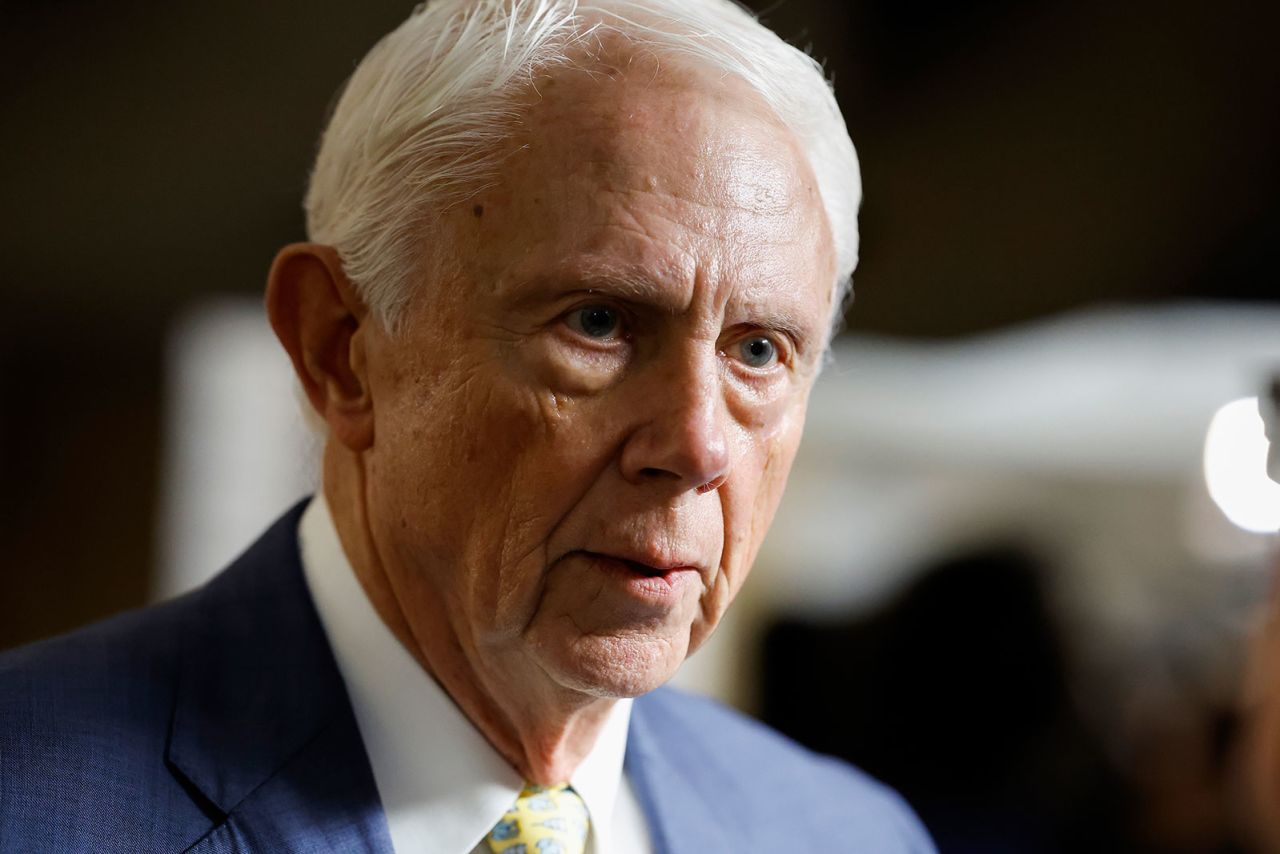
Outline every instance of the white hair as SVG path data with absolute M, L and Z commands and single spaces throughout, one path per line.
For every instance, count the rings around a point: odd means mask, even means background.
M 855 150 L 821 65 L 759 23 L 748 10 L 723 0 L 430 0 L 375 45 L 349 78 L 322 137 L 305 202 L 309 239 L 335 247 L 349 277 L 374 315 L 391 330 L 412 292 L 421 255 L 423 222 L 472 196 L 493 182 L 503 144 L 519 115 L 517 99 L 539 71 L 573 62 L 585 39 L 615 34 L 660 59 L 666 57 L 739 78 L 757 93 L 801 143 L 817 181 L 831 230 L 838 263 L 833 299 L 837 321 L 857 262 L 858 240 L 856 217 L 862 191 Z

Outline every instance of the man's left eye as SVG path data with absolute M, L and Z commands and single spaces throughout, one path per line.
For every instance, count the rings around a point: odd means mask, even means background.
M 590 338 L 603 340 L 614 337 L 620 332 L 621 320 L 619 312 L 609 306 L 596 306 L 584 307 L 573 311 L 566 318 L 566 323 L 576 332 Z
M 765 368 L 770 367 L 778 361 L 777 345 L 767 337 L 755 336 L 743 340 L 736 344 L 737 356 L 744 364 L 754 368 Z

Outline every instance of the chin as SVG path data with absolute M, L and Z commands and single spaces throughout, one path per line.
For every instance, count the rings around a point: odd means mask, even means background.
M 537 651 L 544 669 L 553 680 L 565 688 L 595 697 L 614 699 L 633 698 L 654 690 L 667 682 L 683 662 L 688 650 L 688 635 L 679 638 L 657 637 L 642 634 L 617 636 L 581 636 L 575 639 L 563 639 L 560 643 L 538 644 Z

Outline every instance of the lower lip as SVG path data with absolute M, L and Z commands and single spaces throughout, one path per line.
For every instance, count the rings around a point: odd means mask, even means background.
M 665 600 L 673 598 L 686 580 L 697 573 L 692 567 L 679 567 L 657 574 L 652 575 L 640 572 L 624 561 L 609 556 L 587 553 L 587 557 L 598 570 L 621 582 L 631 592 L 643 598 L 655 600 Z

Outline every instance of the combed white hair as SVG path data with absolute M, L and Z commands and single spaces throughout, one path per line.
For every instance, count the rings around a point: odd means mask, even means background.
M 426 220 L 469 198 L 494 180 L 503 143 L 518 115 L 516 99 L 537 72 L 573 61 L 585 39 L 615 34 L 660 59 L 666 57 L 739 78 L 755 91 L 801 142 L 817 180 L 838 255 L 834 305 L 840 306 L 847 294 L 858 251 L 857 213 L 862 187 L 855 150 L 821 65 L 759 23 L 748 11 L 727 0 L 433 0 L 418 7 L 407 20 L 373 47 L 350 77 L 323 134 L 305 203 L 309 239 L 336 247 L 348 275 L 375 316 L 392 330 L 414 286 Z

